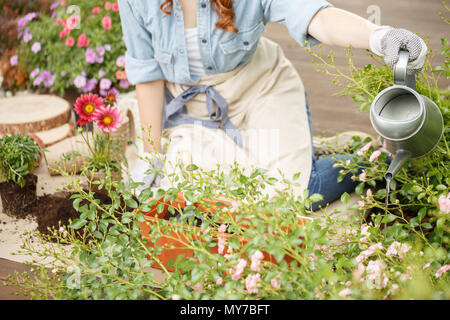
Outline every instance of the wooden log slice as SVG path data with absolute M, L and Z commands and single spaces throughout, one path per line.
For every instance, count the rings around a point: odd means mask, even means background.
M 13 133 L 15 134 L 29 132 L 37 132 L 44 131 L 58 127 L 68 123 L 71 117 L 72 109 L 69 103 L 65 100 L 59 97 L 52 95 L 28 95 L 24 96 L 19 96 L 4 98 L 0 98 L 0 133 Z
M 65 139 L 73 136 L 74 134 L 74 127 L 73 123 L 69 122 L 61 126 L 51 129 L 45 131 L 35 132 L 34 134 L 40 138 L 43 142 L 45 148 L 52 145 Z

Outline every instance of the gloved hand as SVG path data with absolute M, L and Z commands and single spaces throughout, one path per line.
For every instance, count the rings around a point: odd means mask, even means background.
M 424 65 L 428 49 L 424 41 L 420 37 L 409 31 L 404 29 L 397 29 L 387 26 L 381 26 L 372 31 L 370 38 L 370 45 L 372 52 L 380 56 L 384 57 L 385 62 L 389 67 L 393 68 L 398 61 L 400 49 L 408 50 L 410 54 L 407 73 L 412 74 L 417 73 L 421 71 Z
M 145 189 L 152 187 L 159 187 L 161 180 L 164 176 L 159 173 L 163 167 L 163 163 L 158 159 L 154 157 L 149 153 L 144 153 L 144 155 L 140 156 L 136 161 L 133 168 L 130 172 L 130 179 L 134 182 L 142 182 L 145 184 L 138 187 L 134 190 L 135 195 L 138 196 Z

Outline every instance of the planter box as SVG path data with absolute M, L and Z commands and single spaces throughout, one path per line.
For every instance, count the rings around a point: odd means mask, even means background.
M 145 222 L 140 222 L 140 228 L 142 231 L 142 237 L 148 240 L 147 247 L 152 247 L 159 246 L 163 248 L 162 252 L 157 257 L 161 263 L 170 271 L 174 271 L 174 269 L 166 266 L 170 260 L 175 261 L 179 255 L 183 254 L 186 257 L 194 257 L 193 250 L 187 249 L 184 243 L 188 240 L 184 234 L 179 232 L 175 227 L 168 235 L 162 235 L 154 244 L 149 234 L 150 228 L 158 224 L 160 219 L 164 218 L 168 211 L 169 203 L 160 199 L 153 209 L 148 212 L 143 212 L 145 218 Z M 204 201 L 212 204 L 211 208 L 206 209 L 198 202 L 193 204 L 204 212 L 213 212 L 218 208 L 224 206 L 215 206 L 216 202 L 231 204 L 230 202 L 222 200 L 214 200 L 204 199 Z M 217 233 L 216 237 L 221 237 L 227 239 L 231 237 L 238 237 L 242 246 L 251 240 L 239 236 L 227 233 Z M 178 201 L 172 202 L 172 206 L 183 209 L 187 206 L 182 193 L 178 194 Z M 275 258 L 266 252 L 262 251 L 264 257 L 263 261 L 269 261 L 273 263 L 277 263 Z M 298 217 L 298 225 L 304 225 L 313 219 L 304 217 Z M 166 204 L 162 213 L 157 214 L 156 206 L 161 203 Z M 218 246 L 208 248 L 212 254 L 218 254 Z M 182 226 L 185 228 L 198 229 L 198 232 L 201 233 L 201 228 L 193 226 Z M 293 261 L 292 257 L 285 255 L 284 260 L 289 263 Z M 162 269 L 161 265 L 156 262 L 151 267 Z M 200 237 L 193 236 L 194 239 L 202 241 Z M 227 252 L 227 247 L 225 247 L 224 252 Z

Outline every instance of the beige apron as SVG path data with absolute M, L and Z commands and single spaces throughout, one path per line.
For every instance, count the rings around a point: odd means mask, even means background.
M 312 151 L 310 131 L 307 114 L 304 87 L 300 77 L 290 61 L 286 58 L 279 45 L 267 38 L 261 37 L 257 50 L 249 63 L 230 72 L 202 77 L 198 85 L 212 86 L 225 98 L 229 106 L 228 115 L 231 121 L 241 132 L 244 148 L 240 148 L 222 129 L 214 130 L 195 124 L 180 125 L 166 130 L 162 142 L 166 144 L 166 170 L 172 170 L 181 156 L 184 163 L 191 162 L 206 170 L 216 170 L 219 163 L 225 172 L 236 161 L 245 171 L 256 167 L 268 169 L 270 175 L 280 179 L 279 169 L 290 181 L 295 173 L 301 172 L 299 180 L 300 186 L 295 188 L 295 194 L 299 195 L 308 185 L 312 164 Z M 209 119 L 206 107 L 206 94 L 200 94 L 187 102 L 186 106 L 189 116 L 201 119 Z M 166 86 L 175 98 L 184 92 L 189 86 L 166 82 Z M 167 187 L 169 183 L 165 178 L 162 182 L 162 187 Z M 267 191 L 273 195 L 274 187 Z

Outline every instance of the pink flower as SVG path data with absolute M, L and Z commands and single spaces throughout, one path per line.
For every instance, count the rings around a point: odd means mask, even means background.
M 426 263 L 423 267 L 423 270 L 428 269 L 426 268 L 430 267 L 431 264 L 430 263 Z
M 73 30 L 77 27 L 78 23 L 81 20 L 80 16 L 73 16 L 69 17 L 66 23 L 66 25 L 69 30 Z
M 339 296 L 344 297 L 344 298 L 352 294 L 352 290 L 348 288 L 347 288 L 343 289 L 343 290 L 339 292 Z
M 371 234 L 372 233 L 368 232 L 369 226 L 365 224 L 364 223 L 361 227 L 361 234 L 366 236 L 370 236 Z
M 222 285 L 223 281 L 223 279 L 219 276 L 216 280 L 216 285 Z
M 218 227 L 218 232 L 221 233 L 225 233 L 225 232 L 227 228 L 228 227 L 224 224 L 221 224 L 219 228 Z
M 370 142 L 368 143 L 361 148 L 357 153 L 358 155 L 362 155 L 365 152 L 369 150 L 372 145 L 372 142 Z
M 279 289 L 281 286 L 280 282 L 276 279 L 275 278 L 271 280 L 271 284 L 274 289 Z
M 233 271 L 233 269 L 230 270 L 230 273 L 232 273 L 232 279 L 234 280 L 238 280 L 242 277 L 242 273 L 244 270 L 247 264 L 246 260 L 242 259 L 239 259 L 238 263 Z
M 122 67 L 122 69 L 125 65 L 125 56 L 122 55 L 120 56 L 116 59 L 116 64 L 118 67 Z
M 370 157 L 369 161 L 371 162 L 376 161 L 381 154 L 381 151 L 377 150 L 378 151 L 374 151 Z
M 89 41 L 84 33 L 82 34 L 80 34 L 79 38 L 78 36 L 77 47 L 81 48 L 83 47 L 87 47 L 89 45 Z
M 362 170 L 362 173 L 359 175 L 359 179 L 361 182 L 365 182 L 366 177 L 366 173 L 365 170 Z
M 257 284 L 260 280 L 260 274 L 249 274 L 245 280 L 245 287 L 247 291 L 251 294 L 257 294 L 258 292 Z
M 110 2 L 106 2 L 104 7 L 106 8 L 104 9 L 108 11 L 111 10 L 111 6 L 112 7 Z
M 112 25 L 112 21 L 111 17 L 107 16 L 105 16 L 102 20 L 102 24 L 104 29 L 109 30 L 111 29 Z
M 193 286 L 193 289 L 196 291 L 201 291 L 203 288 L 202 283 L 197 283 L 197 284 Z
M 226 240 L 224 238 L 220 237 L 218 239 L 218 252 L 219 254 L 223 254 L 224 252 Z
M 439 207 L 440 211 L 441 211 L 445 213 L 450 213 L 450 194 L 449 192 L 446 198 L 444 195 L 441 195 L 438 200 Z
M 359 201 L 357 202 L 360 207 L 364 207 L 364 202 L 363 201 Z
M 95 111 L 94 118 L 98 127 L 102 129 L 104 132 L 108 132 L 115 131 L 121 127 L 122 116 L 118 108 L 110 106 L 101 106 Z
M 118 3 L 114 3 L 112 6 L 112 10 L 116 12 L 119 12 L 119 8 Z
M 65 37 L 70 33 L 70 29 L 66 28 L 64 28 L 59 34 L 59 38 L 61 38 L 61 39 Z
M 260 267 L 261 261 L 264 257 L 263 253 L 261 251 L 257 250 L 252 256 L 251 259 L 251 267 L 250 267 L 252 271 L 260 271 L 261 269 L 261 265 Z
M 373 195 L 373 193 L 371 189 L 369 189 L 371 188 L 367 189 L 366 194 L 367 197 L 369 197 Z
M 435 275 L 436 278 L 440 278 L 441 277 L 443 273 L 448 272 L 446 271 L 450 270 L 450 264 L 447 264 L 445 265 L 439 269 L 437 271 Z
M 399 258 L 399 260 L 403 260 L 404 257 L 409 250 L 410 248 L 407 244 L 403 244 L 397 241 L 394 241 L 389 247 L 386 252 L 386 256 L 389 257 L 391 257 L 397 255 Z
M 179 295 L 175 294 L 172 295 L 172 300 L 180 300 L 181 298 Z
M 75 41 L 73 37 L 68 37 L 66 40 L 65 44 L 67 45 L 65 46 L 72 47 L 75 43 Z
M 91 121 L 95 119 L 95 111 L 103 105 L 103 99 L 96 94 L 88 93 L 90 94 L 82 94 L 76 101 L 74 105 L 74 111 L 78 114 L 80 119 L 87 121 Z
M 94 7 L 92 11 L 93 14 L 98 14 L 100 12 L 100 8 L 98 7 Z
M 57 26 L 62 24 L 62 20 L 59 18 L 56 20 L 56 24 Z

